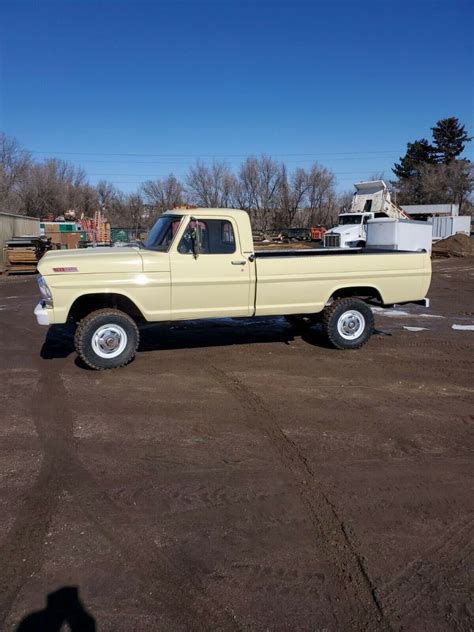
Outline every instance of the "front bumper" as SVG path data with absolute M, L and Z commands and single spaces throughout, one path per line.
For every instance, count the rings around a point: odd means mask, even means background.
M 48 311 L 45 306 L 44 301 L 40 301 L 36 306 L 34 310 L 34 314 L 36 318 L 39 325 L 46 326 L 50 325 Z

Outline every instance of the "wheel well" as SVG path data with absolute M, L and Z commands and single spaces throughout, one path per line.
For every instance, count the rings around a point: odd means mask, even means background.
M 77 322 L 95 310 L 106 308 L 111 308 L 120 310 L 127 314 L 138 323 L 145 320 L 141 312 L 131 299 L 123 295 L 115 293 L 96 293 L 83 295 L 76 299 L 69 310 L 68 319 L 70 321 Z
M 379 291 L 375 288 L 367 286 L 358 286 L 352 287 L 341 288 L 337 290 L 332 294 L 330 298 L 335 300 L 341 298 L 355 297 L 360 298 L 365 300 L 369 300 L 374 299 L 383 304 L 383 301 Z

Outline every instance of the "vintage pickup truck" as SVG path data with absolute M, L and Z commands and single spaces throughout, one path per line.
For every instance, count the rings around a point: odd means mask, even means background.
M 294 327 L 311 326 L 319 321 L 333 346 L 339 349 L 354 349 L 362 346 L 372 334 L 374 325 L 373 314 L 368 301 L 384 306 L 408 302 L 424 303 L 431 277 L 430 255 L 423 252 L 399 252 L 364 249 L 329 249 L 255 250 L 248 213 L 241 210 L 200 208 L 169 211 L 160 216 L 143 244 L 123 247 L 48 252 L 39 263 L 39 285 L 42 297 L 35 310 L 38 323 L 44 325 L 72 322 L 76 324 L 75 349 L 86 364 L 97 370 L 119 367 L 129 363 L 135 355 L 139 342 L 140 323 L 226 317 L 285 316 Z

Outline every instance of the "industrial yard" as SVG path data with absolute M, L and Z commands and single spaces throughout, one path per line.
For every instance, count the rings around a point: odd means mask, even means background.
M 409 305 L 376 314 L 377 335 L 360 351 L 330 350 L 316 328 L 300 337 L 280 318 L 195 322 L 145 327 L 137 359 L 124 369 L 99 373 L 85 369 L 74 353 L 72 332 L 60 327 L 38 328 L 32 312 L 39 296 L 34 276 L 0 277 L 0 317 L 1 337 L 0 502 L 0 629 L 14 630 L 26 616 L 45 607 L 47 595 L 65 586 L 77 586 L 81 601 L 100 632 L 175 630 L 473 630 L 472 568 L 474 563 L 472 472 L 473 440 L 474 260 L 473 256 L 434 259 L 430 309 Z

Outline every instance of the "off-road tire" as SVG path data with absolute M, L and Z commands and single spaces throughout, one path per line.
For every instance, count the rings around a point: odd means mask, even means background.
M 323 329 L 328 339 L 332 346 L 338 349 L 356 349 L 362 347 L 369 339 L 374 331 L 374 319 L 372 311 L 368 305 L 361 299 L 348 297 L 336 300 L 325 308 L 323 312 Z M 351 340 L 344 338 L 338 330 L 338 323 L 343 315 L 353 310 L 360 313 L 364 317 L 365 324 L 359 336 Z
M 134 358 L 139 342 L 139 330 L 134 320 L 124 312 L 116 309 L 105 308 L 94 311 L 80 321 L 76 330 L 74 340 L 75 350 L 84 363 L 91 368 L 97 370 L 103 370 L 121 367 L 127 364 Z M 127 338 L 125 347 L 121 353 L 115 357 L 111 358 L 102 357 L 95 352 L 92 343 L 92 339 L 94 335 L 100 327 L 109 324 L 115 324 L 125 331 Z

